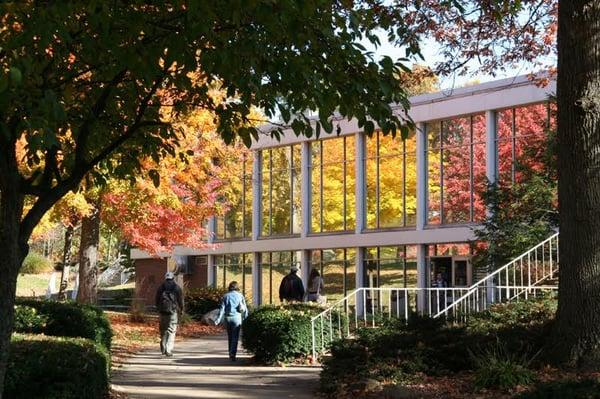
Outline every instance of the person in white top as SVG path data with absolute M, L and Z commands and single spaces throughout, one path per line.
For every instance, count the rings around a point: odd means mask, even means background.
M 323 302 L 323 297 L 321 293 L 324 287 L 324 282 L 319 272 L 316 268 L 313 268 L 310 273 L 308 286 L 307 297 L 308 301 L 320 303 Z

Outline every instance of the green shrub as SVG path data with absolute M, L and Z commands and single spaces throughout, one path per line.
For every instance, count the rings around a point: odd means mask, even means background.
M 40 333 L 45 330 L 48 320 L 48 316 L 40 313 L 33 307 L 22 305 L 15 305 L 14 326 L 14 331 L 26 333 Z
M 194 288 L 185 291 L 185 302 L 186 312 L 193 318 L 198 320 L 206 313 L 218 308 L 223 295 L 228 291 L 222 288 L 205 287 L 201 288 Z
M 36 309 L 39 314 L 47 317 L 47 322 L 45 327 L 41 332 L 47 335 L 53 336 L 74 337 L 88 338 L 110 349 L 112 336 L 112 331 L 109 320 L 107 319 L 102 310 L 96 307 L 87 305 L 83 305 L 71 302 L 63 302 L 17 299 L 16 304 Z M 20 330 L 15 327 L 15 332 L 29 332 L 26 330 Z
M 109 382 L 109 355 L 106 348 L 87 339 L 38 336 L 25 336 L 17 335 L 12 338 L 4 389 L 4 398 L 53 399 L 74 399 L 78 398 L 97 399 L 105 398 L 108 392 Z
M 518 399 L 596 399 L 600 399 L 600 381 L 587 379 L 589 380 L 578 381 L 568 380 L 537 384 L 533 390 L 525 392 L 517 396 Z
M 377 328 L 359 328 L 354 332 L 355 338 L 332 345 L 332 357 L 325 360 L 321 377 L 321 390 L 333 398 L 342 393 L 350 382 L 356 379 L 366 378 L 382 381 L 402 382 L 416 378 L 421 373 L 431 376 L 450 375 L 462 371 L 476 371 L 480 386 L 503 386 L 530 383 L 533 375 L 528 368 L 538 366 L 542 357 L 537 355 L 543 348 L 552 326 L 556 301 L 550 297 L 511 304 L 496 305 L 489 311 L 476 314 L 463 326 L 448 325 L 444 320 L 425 318 L 411 314 L 408 325 L 403 320 L 391 319 Z M 477 356 L 469 356 L 469 348 L 488 357 L 477 361 Z M 491 357 L 500 343 L 505 349 L 502 356 Z
M 475 367 L 475 378 L 474 383 L 477 388 L 496 388 L 506 390 L 513 388 L 520 385 L 528 385 L 534 382 L 535 376 L 533 372 L 529 369 L 532 359 L 528 358 L 527 354 L 518 355 L 508 352 L 504 346 L 498 344 L 496 348 L 491 348 L 483 351 L 477 354 L 471 353 L 471 357 Z
M 53 267 L 52 262 L 42 255 L 38 253 L 34 252 L 30 252 L 23 261 L 20 273 L 25 274 L 36 274 L 45 273 L 51 271 Z
M 308 356 L 312 353 L 312 341 L 311 318 L 322 312 L 323 308 L 316 305 L 306 304 L 291 304 L 278 306 L 269 305 L 261 307 L 250 313 L 249 317 L 244 321 L 242 341 L 244 348 L 253 354 L 258 361 L 267 363 L 284 362 Z M 325 319 L 322 330 L 319 322 L 315 332 L 316 344 L 320 347 L 322 338 L 328 344 L 333 341 L 332 332 L 334 336 L 338 333 L 338 328 L 347 328 L 347 319 L 336 313 L 332 316 L 331 324 Z

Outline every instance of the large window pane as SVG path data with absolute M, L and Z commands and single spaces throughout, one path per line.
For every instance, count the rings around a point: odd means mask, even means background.
M 354 137 L 342 137 L 322 141 L 313 144 L 312 158 L 311 185 L 313 209 L 311 232 L 343 231 L 352 230 L 355 224 L 354 215 L 354 206 L 355 202 L 354 187 Z
M 439 224 L 441 221 L 441 163 L 441 139 L 440 124 L 435 122 L 426 124 L 428 140 L 428 150 L 427 154 L 428 170 L 428 224 Z
M 300 146 L 286 146 L 262 151 L 262 230 L 261 234 L 265 236 L 286 235 L 299 233 L 301 227 L 300 184 Z
M 471 183 L 471 150 L 470 143 L 471 139 L 470 124 L 470 118 L 459 118 L 442 122 L 443 132 L 442 152 L 443 160 L 443 208 L 443 223 L 462 223 L 470 221 Z

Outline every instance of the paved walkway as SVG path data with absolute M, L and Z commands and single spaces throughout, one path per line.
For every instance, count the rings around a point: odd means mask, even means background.
M 238 361 L 234 363 L 229 361 L 227 354 L 227 344 L 224 334 L 175 343 L 174 357 L 168 358 L 161 356 L 158 349 L 145 351 L 129 359 L 123 367 L 116 371 L 112 381 L 114 390 L 125 393 L 131 398 L 287 398 L 314 398 L 318 385 L 319 367 L 264 367 L 251 365 L 249 356 L 242 351 L 238 353 Z

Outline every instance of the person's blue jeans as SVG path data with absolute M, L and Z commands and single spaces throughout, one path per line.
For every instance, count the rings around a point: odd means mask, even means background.
M 241 316 L 234 316 L 232 317 L 226 317 L 225 322 L 227 330 L 228 339 L 228 343 L 229 357 L 233 359 L 236 357 L 239 338 L 241 327 L 242 321 Z

